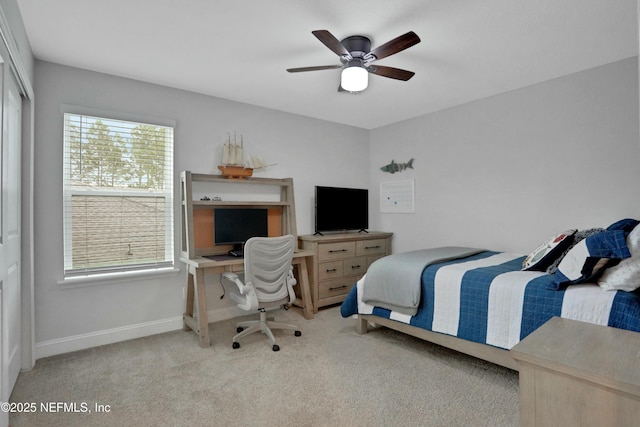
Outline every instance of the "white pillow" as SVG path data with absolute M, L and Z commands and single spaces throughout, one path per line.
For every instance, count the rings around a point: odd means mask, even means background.
M 630 292 L 640 288 L 640 223 L 631 232 L 627 237 L 627 245 L 631 254 L 631 257 L 623 260 L 617 265 L 610 268 L 605 271 L 598 282 L 599 286 L 603 289 L 608 290 L 622 290 Z

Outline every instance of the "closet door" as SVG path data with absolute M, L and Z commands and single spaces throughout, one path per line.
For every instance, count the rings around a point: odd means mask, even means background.
M 2 103 L 1 107 L 2 127 L 0 143 L 0 179 L 1 183 L 0 204 L 0 344 L 1 373 L 0 390 L 0 402 L 8 400 L 20 370 L 21 364 L 21 237 L 20 229 L 21 201 L 21 118 L 22 99 L 16 81 L 7 63 L 1 63 L 0 68 L 2 87 Z

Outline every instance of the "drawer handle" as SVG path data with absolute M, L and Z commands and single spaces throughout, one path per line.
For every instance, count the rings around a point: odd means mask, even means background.
M 377 246 L 365 246 L 365 249 L 377 249 L 382 247 L 379 245 L 375 245 Z
M 338 270 L 335 268 L 331 269 L 326 269 L 327 274 L 328 273 L 332 272 L 336 272 Z
M 331 253 L 342 252 L 346 252 L 349 250 L 345 249 L 341 249 L 337 250 L 330 250 L 327 252 Z
M 352 265 L 351 268 L 353 269 L 357 269 L 362 267 L 359 265 Z
M 344 286 L 337 287 L 333 287 L 328 289 L 329 291 L 333 291 L 342 289 L 347 288 L 347 285 L 342 285 Z

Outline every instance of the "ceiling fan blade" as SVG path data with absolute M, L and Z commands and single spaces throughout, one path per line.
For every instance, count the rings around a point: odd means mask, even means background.
M 287 69 L 288 72 L 293 73 L 299 72 L 316 71 L 321 70 L 336 69 L 341 68 L 344 66 L 342 65 L 330 65 L 326 66 L 317 66 L 307 67 L 293 68 Z
M 349 51 L 341 44 L 339 40 L 328 31 L 326 30 L 316 30 L 311 33 L 318 38 L 322 43 L 339 56 L 346 56 L 351 58 Z
M 377 59 L 381 59 L 399 52 L 408 48 L 420 42 L 420 38 L 412 31 L 405 34 L 394 39 L 378 47 L 371 51 L 368 55 L 373 55 Z
M 367 68 L 370 73 L 385 77 L 406 81 L 412 78 L 415 74 L 414 72 L 402 69 L 392 67 L 375 65 L 371 65 L 367 67 Z

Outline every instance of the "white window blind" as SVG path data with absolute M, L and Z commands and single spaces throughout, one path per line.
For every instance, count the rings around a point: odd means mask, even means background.
M 64 113 L 64 271 L 66 277 L 169 267 L 173 267 L 173 128 L 163 126 L 76 114 Z

